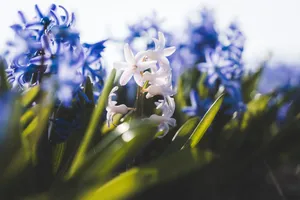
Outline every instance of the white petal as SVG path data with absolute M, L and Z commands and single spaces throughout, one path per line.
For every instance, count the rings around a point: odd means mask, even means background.
M 173 47 L 166 48 L 163 50 L 164 54 L 164 56 L 169 56 L 173 54 L 176 50 L 176 47 L 173 46 Z
M 165 38 L 163 33 L 161 32 L 158 33 L 159 45 L 162 50 L 165 46 Z
M 118 70 L 123 70 L 127 68 L 128 67 L 128 63 L 124 62 L 115 62 L 113 65 L 114 68 Z
M 141 87 L 143 87 L 144 84 L 142 75 L 138 72 L 134 74 L 134 79 L 137 84 Z
M 133 75 L 133 73 L 132 69 L 128 69 L 124 71 L 120 78 L 120 85 L 122 86 L 126 85 Z
M 138 67 L 140 71 L 144 71 L 145 70 L 153 67 L 153 65 L 154 65 L 158 62 L 156 61 L 147 61 L 143 62 L 139 62 L 138 64 Z
M 154 96 L 152 94 L 148 93 L 146 95 L 146 99 L 152 98 Z
M 157 53 L 158 52 L 152 51 L 154 50 L 149 50 L 146 52 L 146 56 L 152 60 L 157 60 L 157 56 L 158 58 Z
M 116 113 L 125 114 L 128 112 L 128 107 L 126 105 L 122 104 L 114 107 L 114 111 L 116 111 Z
M 164 65 L 168 65 L 169 67 L 169 61 L 165 56 L 161 56 L 160 59 L 161 63 Z
M 135 59 L 133 53 L 130 48 L 129 46 L 130 45 L 126 43 L 124 47 L 124 56 L 127 63 L 134 65 L 135 63 Z
M 135 56 L 135 63 L 139 61 L 147 55 L 147 51 L 140 51 L 142 52 L 138 52 Z
M 158 49 L 159 47 L 159 40 L 155 38 L 152 38 L 153 42 L 154 40 L 155 45 L 155 49 Z
M 177 126 L 176 125 L 176 120 L 174 118 L 170 118 L 168 121 L 168 124 L 173 127 Z

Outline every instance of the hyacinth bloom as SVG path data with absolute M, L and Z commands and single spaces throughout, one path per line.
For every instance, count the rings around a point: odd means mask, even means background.
M 190 93 L 190 98 L 191 106 L 183 108 L 183 112 L 190 116 L 198 116 L 202 117 L 209 108 L 213 102 L 210 98 L 207 98 L 202 100 L 199 95 L 197 91 L 196 90 L 192 90 Z
M 175 127 L 176 125 L 176 120 L 173 118 L 172 117 L 174 113 L 175 109 L 175 104 L 174 99 L 170 98 L 167 99 L 168 103 L 165 103 L 164 100 L 158 100 L 160 101 L 154 103 L 157 107 L 157 109 L 161 109 L 162 112 L 162 116 L 154 114 L 149 117 L 149 119 L 155 122 L 160 123 L 159 128 L 160 131 L 163 131 L 163 134 L 159 137 L 161 137 L 165 136 L 168 132 L 169 130 L 169 126 Z
M 205 50 L 210 48 L 213 49 L 217 46 L 218 42 L 218 34 L 215 27 L 215 21 L 214 16 L 212 10 L 210 10 L 206 8 L 205 8 L 200 11 L 200 21 L 199 23 L 189 22 L 188 24 L 188 28 L 187 30 L 189 39 L 185 46 L 186 46 L 186 48 L 190 50 L 191 54 L 194 55 L 194 63 L 200 62 L 204 62 L 205 60 L 205 53 L 204 55 Z
M 8 79 L 14 88 L 25 89 L 33 85 L 40 84 L 43 76 L 47 74 L 54 77 L 52 79 L 58 87 L 57 95 L 58 99 L 66 105 L 70 104 L 73 97 L 78 94 L 83 94 L 81 91 L 81 86 L 87 76 L 91 78 L 92 82 L 97 89 L 96 92 L 99 94 L 102 90 L 104 71 L 100 63 L 101 55 L 105 47 L 105 40 L 92 44 L 85 43 L 81 45 L 79 34 L 74 28 L 75 22 L 75 17 L 74 13 L 70 13 L 62 6 L 57 6 L 53 4 L 49 7 L 48 12 L 42 13 L 39 7 L 35 5 L 36 17 L 29 21 L 22 12 L 18 12 L 22 23 L 11 26 L 17 35 L 18 40 L 8 42 L 9 49 L 6 53 L 7 57 L 12 59 L 9 67 L 6 71 L 8 75 Z M 63 15 L 58 14 L 58 9 L 63 10 Z
M 176 93 L 172 87 L 172 72 L 169 60 L 165 57 L 175 52 L 175 47 L 164 48 L 166 42 L 163 33 L 159 32 L 159 39 L 154 38 L 155 45 L 155 49 L 139 52 L 134 56 L 128 44 L 125 44 L 124 49 L 124 55 L 126 62 L 115 62 L 114 67 L 118 70 L 122 70 L 123 72 L 120 78 L 120 85 L 122 86 L 126 85 L 133 76 L 136 83 L 139 87 L 143 87 L 145 82 L 148 81 L 149 86 L 146 88 L 141 88 L 139 96 L 145 97 L 141 93 L 147 93 L 146 96 L 147 99 L 157 96 L 162 96 L 163 100 L 156 102 L 156 109 L 162 109 L 162 115 L 151 115 L 148 119 L 159 123 L 159 130 L 163 130 L 165 135 L 168 131 L 170 126 L 176 126 L 176 120 L 172 118 L 175 108 L 174 98 L 170 97 Z M 125 114 L 129 109 L 124 105 L 116 106 L 116 103 L 110 99 L 107 108 L 107 122 L 109 126 L 112 121 L 112 116 L 117 113 Z M 116 88 L 111 91 L 110 97 L 114 95 Z
M 143 18 L 134 24 L 128 26 L 129 31 L 129 35 L 125 38 L 125 42 L 129 44 L 134 51 L 138 51 L 142 50 L 137 45 L 140 39 L 146 42 L 145 48 L 149 49 L 153 49 L 155 45 L 149 38 L 149 36 L 153 38 L 154 37 L 158 37 L 158 33 L 161 28 L 161 24 L 163 23 L 164 19 L 160 19 L 155 11 L 151 16 L 147 16 Z M 170 46 L 170 42 L 172 39 L 172 34 L 165 31 L 164 32 L 164 36 L 168 37 L 167 46 Z
M 153 39 L 153 40 L 155 44 L 155 48 L 156 49 L 147 51 L 147 56 L 152 60 L 156 60 L 164 65 L 161 66 L 168 65 L 169 65 L 169 62 L 167 58 L 166 57 L 171 55 L 175 52 L 176 48 L 174 47 L 165 48 L 165 38 L 162 32 L 158 32 L 158 39 L 154 38 Z
M 117 102 L 112 100 L 113 97 L 117 95 L 115 93 L 118 89 L 118 87 L 116 85 L 111 91 L 108 98 L 108 104 L 106 109 L 107 113 L 107 123 L 109 128 L 110 126 L 110 125 L 113 121 L 113 119 L 114 115 L 118 113 L 122 114 L 126 114 L 129 110 L 132 110 L 132 108 L 128 108 L 125 104 L 117 105 L 116 106 Z
M 145 88 L 144 92 L 147 92 L 146 98 L 148 99 L 153 97 L 157 95 L 160 95 L 165 97 L 168 96 L 173 96 L 176 92 L 168 85 L 163 85 L 159 86 L 155 85 L 151 85 L 146 89 Z
M 133 76 L 135 81 L 138 85 L 142 87 L 144 83 L 143 81 L 142 74 L 145 70 L 150 68 L 152 64 L 156 64 L 157 61 L 146 61 L 144 60 L 145 52 L 140 52 L 134 56 L 128 44 L 125 44 L 124 49 L 124 53 L 126 62 L 118 62 L 114 63 L 114 67 L 120 70 L 124 70 L 124 71 L 120 79 L 120 85 L 123 86 L 127 84 L 128 82 L 132 77 Z
M 211 50 L 207 50 L 205 53 L 206 62 L 198 64 L 198 69 L 201 71 L 207 72 L 208 76 L 207 81 L 207 83 L 209 87 L 213 87 L 215 83 L 218 78 L 224 83 L 229 80 L 230 80 L 232 71 L 234 70 L 234 66 L 232 61 L 228 60 L 227 60 L 223 57 L 217 52 Z

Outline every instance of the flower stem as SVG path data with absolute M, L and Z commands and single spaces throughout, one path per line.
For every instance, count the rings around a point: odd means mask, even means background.
M 135 101 L 136 107 L 135 105 L 136 111 L 136 117 L 143 117 L 144 115 L 144 94 L 143 90 L 148 86 L 148 80 L 144 85 L 143 87 L 138 86 L 137 88 L 136 99 L 136 103 Z
M 143 88 L 138 86 L 137 88 L 136 99 L 136 116 L 138 117 L 142 117 L 143 115 L 143 106 L 144 102 L 143 104 L 144 99 L 142 89 Z

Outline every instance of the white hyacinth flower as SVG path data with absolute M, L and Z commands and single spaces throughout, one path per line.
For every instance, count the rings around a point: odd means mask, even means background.
M 176 92 L 177 91 L 173 90 L 171 84 L 168 83 L 167 85 L 151 85 L 147 88 L 143 90 L 143 92 L 147 92 L 146 98 L 148 99 L 153 97 L 157 95 L 165 96 L 164 97 L 164 98 L 168 96 L 173 96 Z
M 169 82 L 171 78 L 171 70 L 165 70 L 162 68 L 161 68 L 157 71 L 152 73 L 147 71 L 143 74 L 143 80 L 145 81 L 149 81 L 149 84 L 154 85 L 168 85 Z
M 167 103 L 162 100 L 160 100 L 154 104 L 157 106 L 157 110 L 159 107 L 162 111 L 162 115 L 161 116 L 154 114 L 149 117 L 149 119 L 155 122 L 160 123 L 159 128 L 159 130 L 163 131 L 163 134 L 159 137 L 161 137 L 165 136 L 168 132 L 169 130 L 169 126 L 175 127 L 176 125 L 176 120 L 171 116 L 174 114 L 175 108 L 175 103 L 173 98 L 169 97 L 167 99 Z
M 146 61 L 145 58 L 146 52 L 140 52 L 138 53 L 134 56 L 128 44 L 125 44 L 124 49 L 124 54 L 126 62 L 115 62 L 114 64 L 114 68 L 121 70 L 125 70 L 124 71 L 120 78 L 120 85 L 124 86 L 125 85 L 127 84 L 132 77 L 133 76 L 135 81 L 138 85 L 142 87 L 144 83 L 142 76 L 144 71 L 150 68 L 158 62 L 154 60 L 150 61 Z
M 147 56 L 152 60 L 156 60 L 164 66 L 169 66 L 169 61 L 166 57 L 171 55 L 175 52 L 176 48 L 177 47 L 172 46 L 172 47 L 165 48 L 165 38 L 163 33 L 162 32 L 158 32 L 158 39 L 154 38 L 152 38 L 155 44 L 155 49 L 153 50 L 148 50 L 147 52 Z
M 116 106 L 117 102 L 112 100 L 112 97 L 117 95 L 114 93 L 118 90 L 118 86 L 115 86 L 111 91 L 108 98 L 108 104 L 106 109 L 107 113 L 107 123 L 109 128 L 111 126 L 109 125 L 113 122 L 113 118 L 115 114 L 119 113 L 120 114 L 126 114 L 128 111 L 134 109 L 132 108 L 128 108 L 125 104 L 117 105 Z

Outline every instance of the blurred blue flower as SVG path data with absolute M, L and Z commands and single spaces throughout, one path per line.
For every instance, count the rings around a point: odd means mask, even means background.
M 207 48 L 204 50 L 205 58 L 205 62 L 200 62 L 197 66 L 200 71 L 208 73 L 205 82 L 205 83 L 208 88 L 212 90 L 216 88 L 224 87 L 224 90 L 230 95 L 225 98 L 226 107 L 230 107 L 225 113 L 231 114 L 238 110 L 239 113 L 245 111 L 246 107 L 243 102 L 242 98 L 241 87 L 241 82 L 242 76 L 244 72 L 244 66 L 242 62 L 242 54 L 244 49 L 244 45 L 245 39 L 237 24 L 232 22 L 229 27 L 224 34 L 220 34 L 218 39 L 218 43 L 215 49 Z
M 206 112 L 209 108 L 213 102 L 212 99 L 208 98 L 202 100 L 199 95 L 197 91 L 196 90 L 192 90 L 190 93 L 190 96 L 191 106 L 183 108 L 182 111 L 188 115 L 191 116 L 198 116 L 203 117 Z
M 206 9 L 208 8 L 203 8 L 200 12 L 200 18 L 201 21 L 197 23 L 189 22 L 187 31 L 188 33 L 188 41 L 186 45 L 186 46 L 195 57 L 194 63 L 205 62 L 205 53 L 204 53 L 206 49 L 215 49 L 218 43 L 218 34 L 215 28 L 215 19 L 212 10 Z
M 151 38 L 156 38 L 158 37 L 158 33 L 159 31 L 163 32 L 166 39 L 166 46 L 173 46 L 172 44 L 173 35 L 167 31 L 163 30 L 161 26 L 164 21 L 164 19 L 160 19 L 155 11 L 154 11 L 151 16 L 148 16 L 141 19 L 135 23 L 128 26 L 129 31 L 129 35 L 125 38 L 124 42 L 129 44 L 135 53 L 136 52 L 147 49 L 152 49 L 156 46 Z M 143 49 L 139 49 L 136 44 L 141 39 L 146 41 L 147 46 Z M 145 41 L 142 42 L 145 43 Z
M 39 7 L 35 5 L 36 16 L 32 21 L 28 21 L 23 13 L 19 11 L 19 15 L 22 23 L 11 26 L 17 35 L 17 40 L 8 42 L 8 46 L 14 50 L 8 50 L 4 55 L 12 62 L 7 70 L 6 70 L 9 82 L 12 84 L 13 88 L 22 89 L 41 83 L 43 76 L 52 77 L 56 81 L 57 89 L 57 97 L 66 105 L 70 104 L 72 99 L 78 92 L 82 94 L 81 89 L 82 84 L 85 80 L 85 77 L 90 76 L 94 85 L 98 95 L 102 90 L 105 71 L 101 63 L 101 54 L 105 48 L 104 44 L 106 40 L 101 41 L 94 44 L 80 43 L 79 32 L 74 28 L 75 18 L 74 12 L 70 14 L 63 6 L 57 6 L 52 4 L 46 13 L 42 13 Z M 63 15 L 58 14 L 58 9 L 63 11 Z
M 206 83 L 209 88 L 211 88 L 215 87 L 216 81 L 218 79 L 220 80 L 223 85 L 227 84 L 227 82 L 231 80 L 232 76 L 233 71 L 234 72 L 235 68 L 234 63 L 230 60 L 227 59 L 220 54 L 220 51 L 216 51 L 209 49 L 208 48 L 205 52 L 205 58 L 206 62 L 200 63 L 197 65 L 199 70 L 207 73 Z
M 226 92 L 230 95 L 225 97 L 224 102 L 225 106 L 228 107 L 229 105 L 229 109 L 226 110 L 225 113 L 230 115 L 237 111 L 239 114 L 245 112 L 247 109 L 246 105 L 244 103 L 242 98 L 241 87 L 240 83 L 236 81 L 230 81 L 232 82 L 228 82 L 225 86 Z
M 229 27 L 224 33 L 219 35 L 219 43 L 217 48 L 220 48 L 225 57 L 239 65 L 240 65 L 242 54 L 244 49 L 245 39 L 244 35 L 243 34 L 240 30 L 238 25 L 237 22 L 232 22 Z

